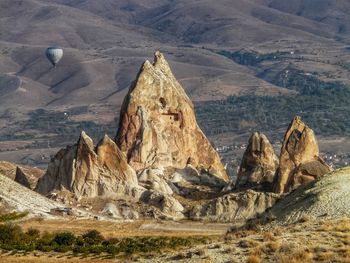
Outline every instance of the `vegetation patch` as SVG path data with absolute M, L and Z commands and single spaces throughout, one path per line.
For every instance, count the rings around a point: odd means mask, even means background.
M 196 105 L 196 111 L 199 124 L 207 135 L 215 135 L 228 132 L 243 133 L 258 130 L 276 133 L 276 130 L 283 128 L 287 125 L 295 115 L 300 115 L 311 128 L 317 133 L 328 136 L 331 135 L 350 135 L 350 117 L 348 113 L 350 110 L 350 88 L 342 82 L 336 81 L 325 81 L 319 78 L 316 72 L 307 72 L 297 69 L 292 66 L 288 66 L 280 71 L 265 70 L 261 67 L 261 63 L 265 61 L 282 61 L 291 57 L 295 58 L 295 53 L 277 51 L 272 53 L 262 54 L 253 51 L 241 50 L 236 52 L 220 51 L 218 53 L 234 61 L 239 64 L 254 68 L 257 72 L 256 76 L 279 87 L 296 91 L 297 95 L 271 96 L 258 96 L 254 95 L 232 96 L 225 100 L 208 102 Z M 344 68 L 350 66 L 343 63 Z
M 11 212 L 13 213 L 8 213 L 0 215 L 0 222 L 5 222 L 9 221 L 16 220 L 26 217 L 28 214 L 28 212 Z
M 162 250 L 173 250 L 182 247 L 188 247 L 198 244 L 202 244 L 206 242 L 208 238 L 204 237 L 134 237 L 115 239 L 106 239 L 96 230 L 91 230 L 81 236 L 76 236 L 70 232 L 52 233 L 41 233 L 35 229 L 30 229 L 24 232 L 21 227 L 15 224 L 8 223 L 0 225 L 0 250 L 29 252 L 35 250 L 45 252 L 49 252 L 53 251 L 62 253 L 71 252 L 75 254 L 82 254 L 86 255 L 91 254 L 98 255 L 104 253 L 113 257 L 120 256 L 127 256 L 135 254 L 145 254 L 164 251 Z

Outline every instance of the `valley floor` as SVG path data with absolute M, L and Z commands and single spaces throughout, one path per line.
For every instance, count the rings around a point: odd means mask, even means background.
M 38 220 L 32 219 L 18 224 L 24 229 L 34 228 L 40 230 L 40 232 L 49 231 L 47 232 L 68 231 L 77 235 L 83 234 L 92 229 L 96 229 L 106 238 L 119 238 L 141 236 L 179 236 L 183 237 L 190 236 L 223 236 L 229 229 L 232 224 L 210 223 L 205 223 L 189 221 L 182 221 L 178 222 L 172 221 L 142 220 L 128 221 L 108 221 L 86 220 Z
M 102 234 L 118 237 L 126 237 L 154 235 L 182 236 L 207 235 L 208 241 L 204 244 L 188 248 L 173 250 L 168 250 L 141 255 L 132 255 L 127 258 L 112 259 L 105 255 L 75 255 L 70 252 L 66 253 L 49 252 L 51 253 L 35 252 L 25 254 L 18 252 L 3 252 L 0 256 L 0 262 L 81 262 L 207 262 L 247 262 L 251 263 L 268 262 L 294 263 L 303 262 L 350 262 L 350 217 L 337 220 L 317 221 L 312 221 L 307 218 L 304 218 L 297 223 L 285 226 L 268 225 L 266 226 L 254 225 L 252 230 L 237 230 L 224 234 L 227 225 L 217 224 L 203 224 L 196 222 L 186 222 L 179 224 L 171 222 L 155 222 L 139 221 L 119 224 L 108 222 L 87 221 L 83 222 L 74 221 L 62 222 L 60 226 L 58 221 L 28 221 L 21 224 L 25 228 L 33 227 L 49 231 L 60 231 L 69 230 L 77 234 L 96 227 Z M 156 230 L 162 225 L 163 230 Z M 202 230 L 198 231 L 199 226 L 202 226 Z M 193 229 L 188 228 L 193 224 Z

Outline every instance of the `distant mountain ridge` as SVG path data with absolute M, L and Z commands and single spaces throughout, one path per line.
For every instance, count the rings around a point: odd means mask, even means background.
M 8 73 L 7 58 L 12 62 L 11 72 L 17 72 L 16 76 L 23 80 L 29 91 L 38 92 L 43 103 L 36 103 L 33 107 L 44 107 L 48 105 L 98 103 L 109 95 L 126 88 L 125 83 L 130 83 L 132 75 L 123 69 L 137 69 L 136 65 L 148 55 L 145 51 L 160 48 L 173 55 L 175 74 L 184 79 L 190 95 L 200 100 L 208 100 L 222 98 L 236 93 L 234 86 L 246 86 L 247 79 L 241 83 L 235 72 L 252 77 L 253 73 L 230 63 L 223 57 L 193 48 L 175 49 L 180 45 L 203 45 L 214 49 L 235 50 L 247 46 L 260 49 L 272 48 L 276 49 L 291 48 L 299 42 L 302 48 L 305 43 L 321 43 L 319 48 L 327 50 L 331 45 L 333 51 L 348 42 L 348 22 L 349 4 L 345 1 L 310 1 L 302 2 L 297 0 L 282 4 L 281 1 L 223 1 L 219 4 L 211 1 L 156 1 L 139 3 L 138 1 L 112 1 L 108 0 L 96 1 L 46 0 L 10 1 L 6 0 L 1 3 L 0 13 L 3 18 L 0 34 L 1 50 L 6 51 L 2 56 L 7 59 L 0 62 L 0 73 Z M 42 53 L 45 46 L 56 44 L 63 46 L 66 54 L 57 72 L 51 71 Z M 0 101 L 20 101 L 25 106 L 33 106 L 24 100 L 23 94 L 17 99 L 13 99 L 14 93 L 8 92 L 0 97 Z M 192 70 L 199 79 L 188 79 L 178 63 L 185 63 L 187 68 Z M 218 84 L 199 86 L 201 79 L 207 76 Z M 99 81 L 94 77 L 98 72 L 104 74 Z M 200 67 L 205 65 L 214 68 L 203 71 Z M 217 85 L 221 88 L 215 92 L 209 92 Z M 96 87 L 103 96 L 97 97 L 95 91 Z M 38 90 L 38 86 L 45 85 L 47 90 Z M 210 97 L 204 97 L 207 88 Z M 182 53 L 190 54 L 185 60 Z M 320 11 L 312 13 L 314 6 Z M 262 82 L 259 86 L 270 85 Z M 106 70 L 99 72 L 100 66 Z M 86 102 L 78 101 L 83 98 Z

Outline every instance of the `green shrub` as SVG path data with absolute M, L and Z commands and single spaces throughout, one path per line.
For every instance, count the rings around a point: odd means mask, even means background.
M 84 253 L 84 254 L 89 252 L 89 247 L 82 245 L 78 245 L 74 246 L 74 247 L 72 251 L 75 253 Z
M 76 239 L 76 238 L 72 233 L 68 232 L 57 233 L 53 240 L 53 242 L 60 246 L 72 246 L 74 243 Z
M 72 250 L 72 247 L 69 245 L 55 245 L 54 244 L 53 249 L 56 252 L 65 253 Z
M 75 253 L 90 254 L 96 254 L 107 253 L 114 257 L 121 253 L 128 255 L 139 253 L 149 253 L 159 251 L 163 249 L 173 249 L 198 243 L 203 243 L 207 239 L 196 237 L 191 238 L 169 237 L 138 237 L 118 239 L 113 239 L 105 240 L 101 234 L 97 230 L 92 230 L 81 236 L 75 237 L 71 232 L 65 232 L 53 234 L 45 232 L 40 236 L 40 232 L 36 229 L 29 229 L 24 233 L 20 226 L 13 224 L 0 224 L 0 248 L 4 250 L 15 251 L 22 251 L 27 252 L 37 250 L 45 252 L 54 251 L 64 253 L 70 251 Z
M 89 245 L 96 245 L 101 243 L 104 239 L 104 238 L 101 234 L 101 233 L 96 230 L 91 230 L 82 236 L 85 243 Z
M 106 247 L 101 245 L 91 245 L 93 246 L 89 246 L 88 249 L 90 253 L 95 254 L 100 254 L 106 251 Z
M 19 212 L 21 213 L 15 212 L 9 213 L 1 215 L 0 216 L 0 222 L 4 222 L 9 221 L 20 219 L 28 215 L 28 214 L 27 210 L 26 212 Z
M 30 228 L 25 232 L 24 236 L 24 240 L 27 242 L 32 242 L 37 240 L 40 239 L 40 231 L 37 229 Z
M 3 244 L 15 244 L 20 243 L 23 238 L 23 234 L 24 236 L 22 229 L 17 225 L 15 225 L 10 223 L 8 224 L 4 224 L 0 225 L 0 243 Z

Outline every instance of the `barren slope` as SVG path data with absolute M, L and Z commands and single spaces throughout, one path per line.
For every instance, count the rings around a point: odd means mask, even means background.
M 51 209 L 62 206 L 37 193 L 17 183 L 1 174 L 0 175 L 0 194 L 1 202 L 5 202 L 7 206 L 17 211 L 28 211 L 31 215 L 42 216 L 47 216 Z
M 302 218 L 329 219 L 338 219 L 344 217 L 350 217 L 350 167 L 346 167 L 330 173 L 324 177 L 307 185 L 300 187 L 282 199 L 271 209 L 271 213 L 276 216 L 278 221 L 286 222 L 290 223 L 295 222 Z

